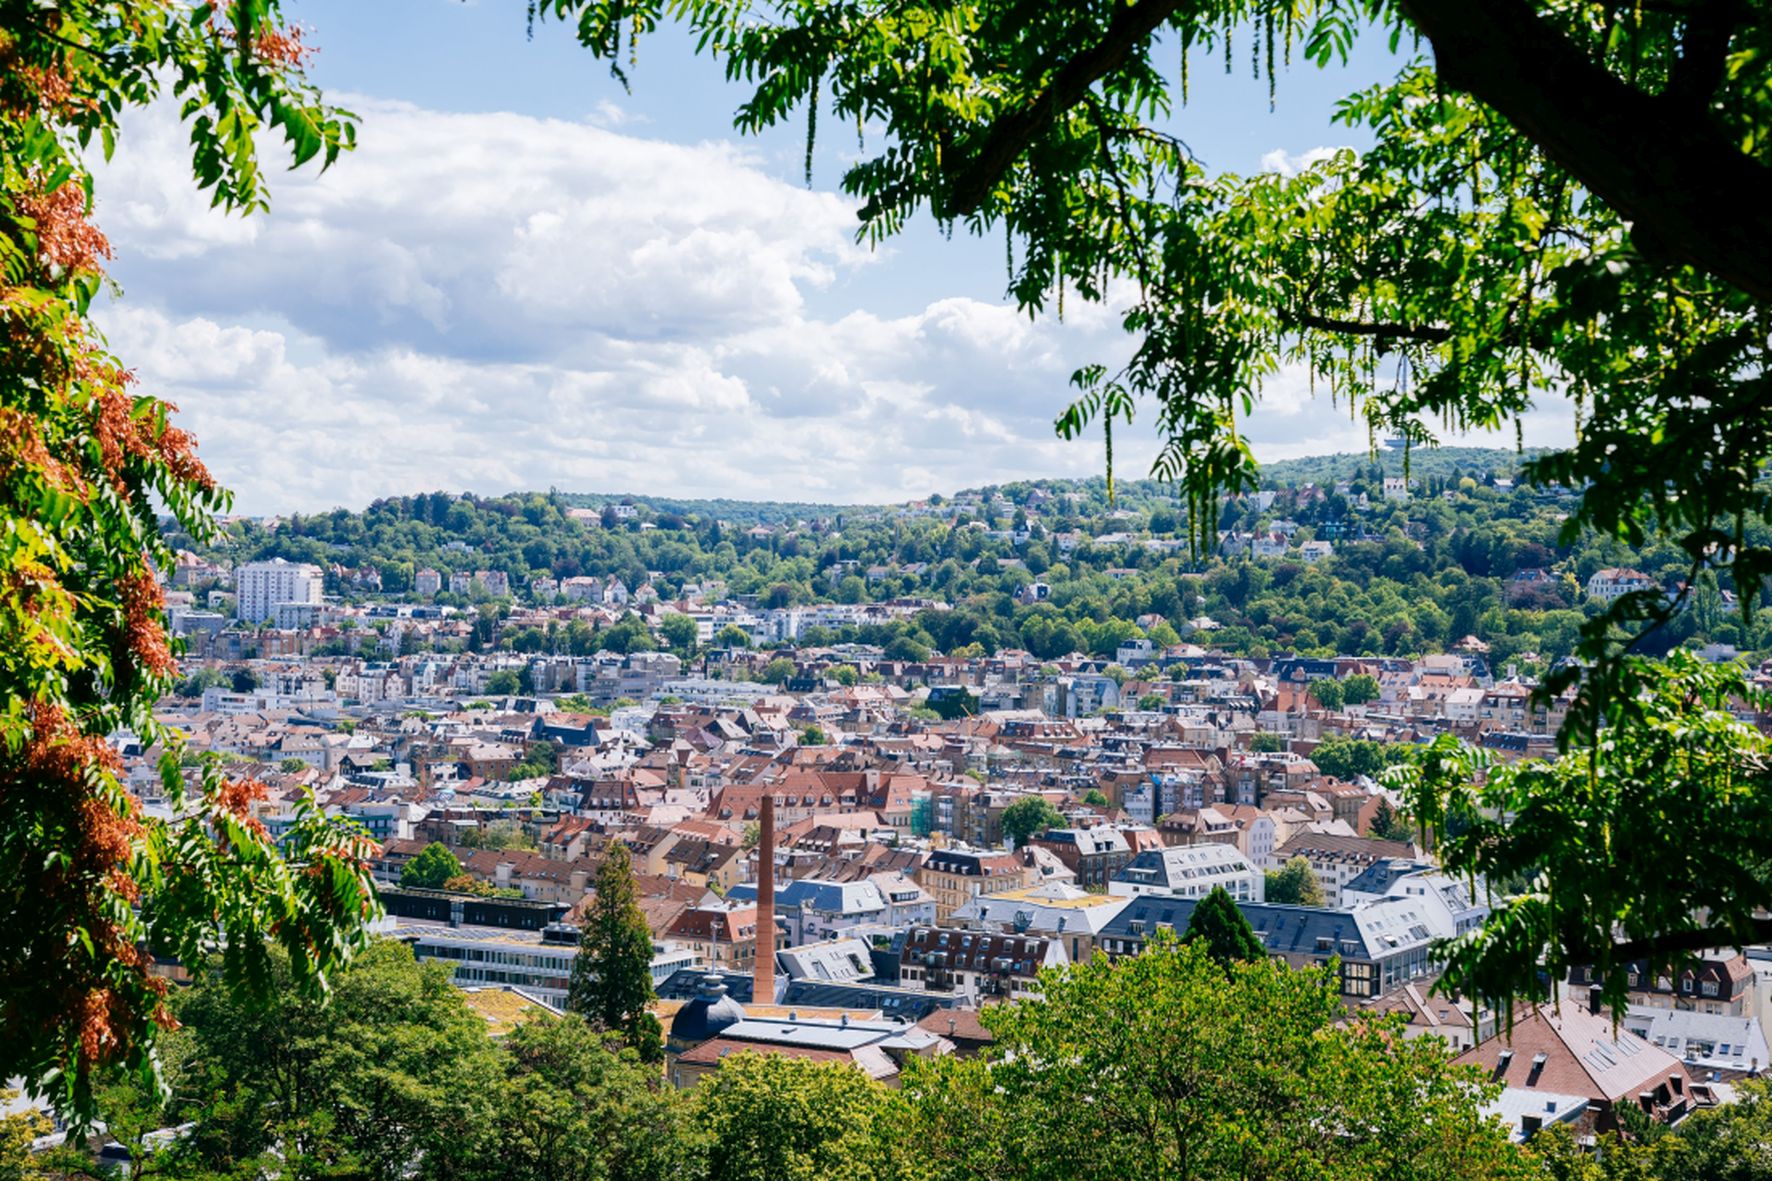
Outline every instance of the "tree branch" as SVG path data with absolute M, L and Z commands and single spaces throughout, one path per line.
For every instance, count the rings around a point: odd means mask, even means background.
M 1528 0 L 1399 0 L 1400 8 L 1433 45 L 1440 79 L 1489 105 L 1541 147 L 1544 152 L 1633 225 L 1633 237 L 1644 254 L 1701 269 L 1761 299 L 1772 299 L 1772 170 L 1743 154 L 1710 119 L 1699 117 L 1676 95 L 1649 96 L 1615 76 L 1538 15 Z M 1688 37 L 1688 47 L 1698 52 L 1705 39 Z
M 994 185 L 1057 115 L 1079 102 L 1095 82 L 1119 66 L 1184 4 L 1185 0 L 1140 0 L 1116 7 L 1102 41 L 1067 61 L 1056 73 L 1046 90 L 1022 108 L 1002 115 L 986 129 L 976 150 L 963 153 L 960 164 L 951 171 L 946 200 L 937 215 L 943 218 L 966 216 L 978 210 Z
M 1737 948 L 1772 940 L 1772 917 L 1749 920 L 1745 935 L 1728 928 L 1708 928 L 1650 937 L 1614 945 L 1611 951 L 1614 964 L 1647 961 L 1656 964 L 1665 963 L 1669 956 L 1697 953 L 1714 948 Z
M 1671 69 L 1668 83 L 1662 94 L 1668 102 L 1690 112 L 1692 117 L 1702 118 L 1717 88 L 1725 78 L 1729 44 L 1742 15 L 1739 0 L 1711 0 L 1694 8 L 1687 16 L 1680 54 Z
M 1451 331 L 1438 325 L 1414 325 L 1402 323 L 1370 322 L 1329 317 L 1311 313 L 1302 313 L 1288 317 L 1293 326 L 1338 334 L 1371 337 L 1381 340 L 1409 340 L 1430 343 L 1442 343 L 1451 339 Z

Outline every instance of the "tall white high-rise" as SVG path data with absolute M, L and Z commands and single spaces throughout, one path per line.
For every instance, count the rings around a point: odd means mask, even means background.
M 285 603 L 321 604 L 323 584 L 322 570 L 312 564 L 294 563 L 278 558 L 269 561 L 244 564 L 236 569 L 236 617 L 245 623 L 260 623 L 274 619 L 276 606 Z

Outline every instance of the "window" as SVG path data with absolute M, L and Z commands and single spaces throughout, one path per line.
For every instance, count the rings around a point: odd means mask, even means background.
M 1713 997 L 1718 995 L 1719 988 L 1717 982 L 1708 980 L 1701 983 L 1701 990 L 1703 995 Z

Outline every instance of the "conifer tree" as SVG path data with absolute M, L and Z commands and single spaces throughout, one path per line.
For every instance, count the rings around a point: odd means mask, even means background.
M 651 976 L 652 936 L 637 901 L 636 884 L 628 849 L 619 841 L 611 844 L 596 878 L 595 895 L 584 921 L 578 952 L 571 972 L 567 1008 L 605 1029 L 618 1034 L 649 1059 L 660 1051 L 660 1026 L 646 1007 L 655 997 Z
M 1412 826 L 1387 800 L 1381 798 L 1370 827 L 1370 834 L 1375 838 L 1398 841 L 1411 841 L 1415 838 Z
M 1215 888 L 1193 909 L 1183 942 L 1201 941 L 1212 958 L 1227 967 L 1234 962 L 1261 960 L 1266 954 L 1265 947 L 1226 890 L 1221 886 Z

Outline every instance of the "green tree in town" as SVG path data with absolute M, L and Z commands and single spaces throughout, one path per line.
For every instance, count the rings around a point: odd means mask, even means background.
M 1404 743 L 1381 743 L 1370 740 L 1337 736 L 1324 740 L 1311 753 L 1311 760 L 1323 774 L 1350 781 L 1358 777 L 1378 778 L 1388 766 L 1407 763 L 1414 758 L 1414 748 Z
M 522 692 L 521 678 L 518 671 L 513 669 L 501 669 L 492 673 L 486 680 L 485 691 L 489 696 L 514 696 Z
M 794 660 L 784 657 L 777 657 L 764 666 L 760 675 L 761 680 L 770 684 L 783 685 L 796 674 L 796 666 Z
M 1658 1181 L 1747 1181 L 1772 1175 L 1772 1082 L 1764 1077 L 1737 1081 L 1735 1103 L 1696 1112 L 1678 1126 L 1675 1133 L 1655 1139 L 1652 1150 Z
M 1081 799 L 1083 803 L 1096 807 L 1107 807 L 1110 803 L 1109 798 L 1097 788 L 1090 788 Z
M 652 935 L 637 901 L 637 888 L 629 850 L 618 840 L 609 845 L 595 880 L 595 893 L 584 917 L 578 953 L 573 963 L 567 1002 L 568 1010 L 617 1035 L 649 1060 L 662 1051 L 662 1029 L 647 1007 L 655 998 L 651 969 L 653 954 Z
M 1317 877 L 1308 860 L 1302 856 L 1293 856 L 1280 870 L 1268 871 L 1265 876 L 1265 897 L 1267 902 L 1312 907 L 1325 906 L 1325 897 Z
M 982 1057 L 907 1060 L 893 1127 L 933 1179 L 1187 1177 L 1464 1178 L 1526 1178 L 1528 1165 L 1481 1104 L 1500 1089 L 1458 1066 L 1430 1039 L 1404 1040 L 1394 1024 L 1347 1023 L 1333 973 L 1323 969 L 1296 971 L 1263 956 L 1227 964 L 1213 957 L 1205 939 L 1182 943 L 1163 933 L 1141 955 L 1113 962 L 1104 957 L 1042 975 L 1043 991 L 1037 999 L 985 1008 L 981 1018 L 996 1040 Z
M 734 624 L 728 624 L 723 627 L 715 635 L 713 639 L 713 645 L 718 648 L 735 648 L 742 649 L 751 647 L 751 638 L 749 634 Z
M 1044 796 L 1030 796 L 1009 805 L 1004 811 L 1001 820 L 1003 831 L 1012 847 L 1019 847 L 1026 844 L 1031 837 L 1063 824 L 1063 818 Z
M 1386 840 L 1412 842 L 1415 838 L 1413 827 L 1397 812 L 1388 799 L 1381 798 L 1376 809 L 1370 827 L 1370 832 L 1373 837 Z
M 516 820 L 495 820 L 461 833 L 461 843 L 465 848 L 500 850 L 519 849 L 533 852 L 538 849 L 537 839 Z
M 1195 906 L 1183 937 L 1184 942 L 1201 941 L 1211 957 L 1222 964 L 1252 961 L 1262 958 L 1267 954 L 1264 946 L 1228 892 L 1222 886 L 1216 887 Z
M 29 1107 L 13 1111 L 12 1106 L 19 1096 L 17 1090 L 0 1089 L 0 1105 L 7 1108 L 12 1114 L 0 1115 L 0 1181 L 23 1181 L 39 1174 L 33 1166 L 32 1145 L 37 1138 L 49 1135 L 54 1129 L 53 1121 L 39 1109 Z
M 1254 753 L 1278 753 L 1286 750 L 1286 742 L 1283 736 L 1272 732 L 1262 731 L 1251 736 L 1249 748 Z
M 974 716 L 979 712 L 980 702 L 977 696 L 961 688 L 960 691 L 933 696 L 929 699 L 928 706 L 940 719 L 949 720 Z
M 686 658 L 694 655 L 697 645 L 698 635 L 697 624 L 692 617 L 676 613 L 663 615 L 658 624 L 659 633 L 671 650 Z
M 1312 681 L 1309 686 L 1310 694 L 1326 711 L 1335 712 L 1341 709 L 1345 701 L 1344 689 L 1341 683 L 1333 679 L 1326 678 Z
M 883 1137 L 889 1092 L 849 1063 L 815 1063 L 792 1057 L 745 1052 L 725 1057 L 718 1070 L 698 1083 L 691 1096 L 692 1122 L 706 1140 L 707 1181 L 812 1181 L 839 1176 L 868 1180 L 901 1176 L 899 1155 L 885 1147 Z
M 1361 673 L 1352 675 L 1341 682 L 1343 700 L 1346 705 L 1355 706 L 1378 700 L 1382 691 L 1375 677 L 1370 674 Z
M 171 570 L 174 556 L 160 517 L 199 544 L 215 539 L 229 502 L 163 400 L 141 388 L 89 318 L 112 248 L 94 222 L 93 156 L 111 154 L 135 110 L 166 96 L 187 126 L 193 185 L 230 212 L 266 207 L 258 146 L 326 166 L 353 142 L 348 116 L 325 105 L 302 75 L 307 51 L 274 0 L 195 6 L 115 0 L 70 0 L 52 5 L 9 5 L 0 16 L 0 273 L 7 330 L 0 334 L 0 753 L 0 1057 L 0 1079 L 18 1079 L 80 1122 L 92 1117 L 94 1078 L 118 1065 L 152 1080 L 155 1047 L 169 1018 L 165 982 L 152 975 L 148 946 L 194 963 L 211 947 L 226 946 L 228 979 L 245 993 L 261 995 L 268 981 L 269 936 L 294 958 L 291 986 L 314 995 L 365 941 L 364 922 L 377 906 L 366 865 L 372 845 L 307 802 L 278 841 L 250 813 L 258 786 L 209 773 L 190 791 L 178 771 L 178 737 L 156 721 L 153 704 L 178 675 L 155 570 Z M 103 738 L 125 727 L 159 750 L 173 819 L 145 814 L 119 781 L 120 762 Z
M 431 842 L 401 867 L 400 885 L 407 888 L 440 889 L 446 881 L 463 873 L 463 867 L 454 853 L 446 846 L 438 842 Z
M 1772 1174 L 1772 1106 L 1764 1078 L 1737 1082 L 1737 1102 L 1695 1112 L 1673 1128 L 1648 1123 L 1630 1136 L 1617 1131 L 1598 1137 L 1595 1143 L 1584 1143 L 1569 1124 L 1559 1124 L 1543 1129 L 1529 1141 L 1526 1149 L 1548 1181 L 1752 1181 Z
M 521 1023 L 503 1042 L 504 1075 L 497 1087 L 491 1117 L 485 1126 L 466 1130 L 463 1176 L 473 1181 L 604 1181 L 613 1177 L 639 1181 L 673 1181 L 700 1176 L 701 1148 L 688 1128 L 685 1106 L 656 1066 L 644 1063 L 633 1049 L 611 1041 L 574 1014 L 558 1018 L 540 1017 Z
M 510 781 L 548 777 L 556 773 L 559 769 L 563 748 L 562 744 L 550 741 L 530 742 L 520 761 L 513 764 L 506 777 Z
M 213 974 L 203 974 L 177 1007 L 179 1016 L 193 1043 L 175 1092 L 174 1118 L 197 1124 L 179 1152 L 212 1175 L 393 1178 L 446 1176 L 454 1158 L 488 1120 L 500 1080 L 499 1061 L 482 1017 L 470 1010 L 442 964 L 419 965 L 408 945 L 390 940 L 375 942 L 351 970 L 338 976 L 329 1002 L 322 1004 L 282 990 L 268 1007 L 240 1004 Z M 279 956 L 272 982 L 287 986 L 292 978 Z

